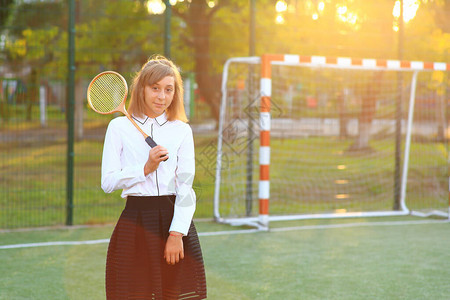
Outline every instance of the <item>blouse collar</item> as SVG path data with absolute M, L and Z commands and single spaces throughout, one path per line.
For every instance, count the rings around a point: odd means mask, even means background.
M 154 120 L 159 126 L 162 126 L 168 122 L 166 121 L 168 121 L 166 112 L 164 111 L 162 114 L 155 118 L 150 118 L 148 116 L 144 115 L 141 117 L 134 115 L 132 115 L 132 118 L 137 121 L 142 125 L 143 125 L 150 119 L 150 120 Z
M 155 120 L 158 124 L 158 125 L 162 126 L 168 121 L 166 112 L 164 111 L 161 115 L 155 118 Z

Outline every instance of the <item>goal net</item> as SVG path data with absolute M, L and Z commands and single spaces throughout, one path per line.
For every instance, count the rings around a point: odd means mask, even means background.
M 224 65 L 215 186 L 214 213 L 216 220 L 233 224 L 248 224 L 267 229 L 269 221 L 291 219 L 402 215 L 411 214 L 448 216 L 449 207 L 448 170 L 449 111 L 450 105 L 449 73 L 450 64 L 367 59 L 336 58 L 290 55 L 265 55 L 261 57 L 232 58 Z

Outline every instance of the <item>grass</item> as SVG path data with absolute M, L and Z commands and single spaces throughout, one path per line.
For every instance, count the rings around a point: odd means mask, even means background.
M 401 224 L 402 221 L 418 221 L 409 217 L 345 220 L 316 220 L 272 223 L 274 232 L 209 236 L 200 236 L 205 262 L 209 299 L 407 299 L 448 299 L 450 268 L 448 257 L 450 223 Z M 14 249 L 0 249 L 0 272 L 5 275 L 0 277 L 0 299 L 104 299 L 104 272 L 107 243 L 94 245 L 54 246 Z M 66 240 L 87 240 L 108 238 L 112 230 L 111 226 L 0 233 L 0 244 L 9 244 Z M 209 222 L 197 222 L 198 232 L 240 229 Z M 332 227 L 340 224 L 353 224 L 351 227 Z M 298 226 L 297 230 L 283 231 L 292 226 Z M 314 225 L 331 226 L 327 228 L 313 227 Z M 381 223 L 389 220 L 391 224 Z
M 393 140 L 373 140 L 370 144 L 373 148 L 371 152 L 353 153 L 346 151 L 354 141 L 350 139 L 341 140 L 336 138 L 311 137 L 294 139 L 272 138 L 271 143 L 270 181 L 270 211 L 274 214 L 300 213 L 305 214 L 316 212 L 328 213 L 334 210 L 357 211 L 369 211 L 392 210 L 395 189 L 394 176 L 395 165 Z M 448 167 L 445 143 L 424 143 L 414 142 L 411 146 L 411 150 L 406 199 L 408 207 L 415 210 L 428 209 L 445 209 L 448 205 L 447 187 Z M 221 215 L 245 215 L 246 163 L 246 154 L 235 155 L 228 150 L 228 164 L 222 173 L 223 188 L 221 190 Z M 259 168 L 254 168 L 253 178 L 259 178 Z M 253 186 L 254 195 L 258 194 L 257 181 Z M 254 158 L 253 165 L 258 166 L 258 157 Z M 257 208 L 257 200 L 252 205 Z M 337 183 L 344 181 L 344 185 Z

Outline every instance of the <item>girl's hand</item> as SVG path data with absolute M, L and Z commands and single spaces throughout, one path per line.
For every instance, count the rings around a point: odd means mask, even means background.
M 161 146 L 159 145 L 155 147 L 150 149 L 148 159 L 145 165 L 144 166 L 144 173 L 146 177 L 149 173 L 150 173 L 154 172 L 158 167 L 161 161 L 164 161 L 168 159 L 168 150 Z
M 183 236 L 180 232 L 171 231 L 168 238 L 166 242 L 164 253 L 164 257 L 166 261 L 169 265 L 174 265 L 180 261 L 182 259 L 184 259 L 184 251 L 182 237 Z

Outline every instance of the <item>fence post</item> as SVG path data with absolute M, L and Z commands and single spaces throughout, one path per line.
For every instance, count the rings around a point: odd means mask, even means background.
M 398 88 L 398 96 L 396 100 L 396 109 L 395 114 L 396 118 L 395 129 L 395 160 L 394 183 L 394 201 L 393 210 L 401 210 L 401 205 L 400 201 L 401 195 L 401 171 L 402 165 L 401 150 L 402 144 L 401 139 L 402 123 L 402 109 L 404 93 L 403 92 L 403 76 L 402 72 L 398 72 L 397 78 Z M 398 20 L 399 24 L 398 39 L 398 60 L 402 61 L 403 57 L 404 29 L 404 22 L 403 18 L 404 12 L 404 1 L 402 0 L 400 2 L 400 15 Z
M 253 124 L 254 120 L 252 118 L 250 113 L 248 117 L 248 122 L 247 127 L 248 132 L 247 143 L 248 147 L 247 149 L 246 192 L 246 215 L 251 216 L 253 208 L 253 158 L 254 154 L 253 143 L 254 136 L 253 132 L 254 128 Z M 249 57 L 255 56 L 255 26 L 256 4 L 256 0 L 250 0 L 250 13 L 249 20 L 250 18 L 249 31 Z M 249 80 L 248 84 L 249 98 L 248 105 L 251 112 L 252 106 L 255 100 L 255 92 L 254 94 L 255 87 L 254 78 L 255 68 L 253 65 L 249 65 Z
M 75 0 L 69 0 L 68 37 L 68 79 L 67 84 L 68 106 L 67 112 L 68 132 L 67 162 L 67 176 L 66 199 L 66 225 L 73 225 L 73 177 L 74 169 L 73 171 L 74 159 L 74 122 L 75 76 Z
M 164 44 L 164 54 L 167 58 L 171 58 L 171 21 L 172 9 L 171 4 L 169 0 L 164 0 L 165 6 L 166 4 L 165 17 L 165 23 Z

